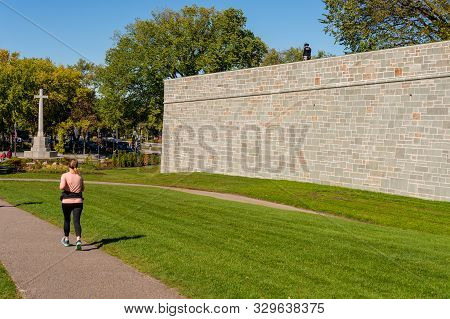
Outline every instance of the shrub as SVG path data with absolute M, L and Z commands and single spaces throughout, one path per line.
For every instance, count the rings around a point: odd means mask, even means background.
M 112 167 L 118 167 L 118 163 L 119 163 L 118 159 L 118 155 L 114 153 L 111 160 L 112 164 Z
M 82 168 L 85 170 L 90 170 L 90 171 L 94 170 L 98 168 L 98 162 L 93 160 L 91 155 L 88 155 L 84 161 L 84 163 L 80 165 L 80 168 Z
M 26 163 L 31 162 L 33 161 L 30 159 L 12 158 L 10 159 L 9 159 L 5 162 L 2 163 L 3 166 L 9 166 L 15 168 L 16 171 L 25 171 L 27 166 Z
M 112 159 L 105 159 L 103 160 L 97 164 L 97 169 L 100 170 L 105 169 L 109 169 L 114 168 L 113 162 Z
M 142 155 L 134 153 L 119 152 L 118 154 L 113 154 L 111 161 L 113 167 L 135 167 L 142 166 L 143 164 L 143 160 Z
M 145 154 L 144 157 L 144 164 L 145 166 L 152 165 L 159 165 L 161 160 L 161 156 L 158 154 Z
M 33 170 L 38 170 L 39 172 L 46 173 L 64 173 L 68 171 L 68 169 L 66 165 L 61 165 L 56 163 L 54 164 L 43 164 L 41 168 L 36 168 Z

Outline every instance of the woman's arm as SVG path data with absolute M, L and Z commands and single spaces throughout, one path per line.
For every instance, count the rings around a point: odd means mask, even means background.
M 65 190 L 67 184 L 65 178 L 63 174 L 61 177 L 61 179 L 59 187 L 60 190 Z
M 84 185 L 84 181 L 82 177 L 81 178 L 81 191 L 83 192 L 85 188 Z

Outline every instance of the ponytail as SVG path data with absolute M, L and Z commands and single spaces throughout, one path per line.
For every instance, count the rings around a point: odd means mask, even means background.
M 77 159 L 72 159 L 69 163 L 68 168 L 69 166 L 69 168 L 74 170 L 75 174 L 79 174 L 78 166 L 78 162 Z

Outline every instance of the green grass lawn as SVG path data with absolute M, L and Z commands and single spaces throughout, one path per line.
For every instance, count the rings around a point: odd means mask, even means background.
M 85 180 L 150 184 L 180 187 L 238 194 L 256 198 L 337 215 L 361 221 L 404 229 L 415 230 L 436 234 L 450 235 L 450 202 L 432 201 L 347 188 L 280 180 L 259 179 L 215 174 L 197 173 L 159 174 L 159 167 L 152 168 L 132 168 L 95 171 L 85 174 Z M 59 174 L 31 173 L 21 173 L 1 176 L 17 178 L 54 178 L 59 179 Z
M 145 273 L 156 277 L 171 286 L 179 288 L 181 295 L 198 298 L 450 298 L 450 235 L 430 233 L 428 228 L 424 231 L 396 228 L 281 210 L 220 200 L 178 192 L 152 188 L 96 185 L 89 185 L 85 194 L 86 200 L 82 220 L 85 240 L 104 242 L 102 249 Z M 62 224 L 57 184 L 53 183 L 2 181 L 0 196 L 13 204 L 37 202 L 20 207 L 58 226 Z M 439 233 L 443 228 L 435 227 L 434 232 Z M 440 217 L 435 224 L 446 220 Z
M 0 262 L 0 299 L 15 299 L 20 298 L 20 296 L 17 291 L 14 283 L 9 276 L 6 270 Z

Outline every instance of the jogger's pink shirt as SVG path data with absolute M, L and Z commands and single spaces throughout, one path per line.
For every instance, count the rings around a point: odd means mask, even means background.
M 63 190 L 69 191 L 75 193 L 79 193 L 83 191 L 84 191 L 84 185 L 82 177 L 78 174 L 68 172 L 63 174 L 62 173 L 60 184 L 60 189 Z M 81 198 L 68 198 L 62 200 L 62 203 L 68 203 L 66 204 L 75 203 L 83 203 L 83 199 Z

